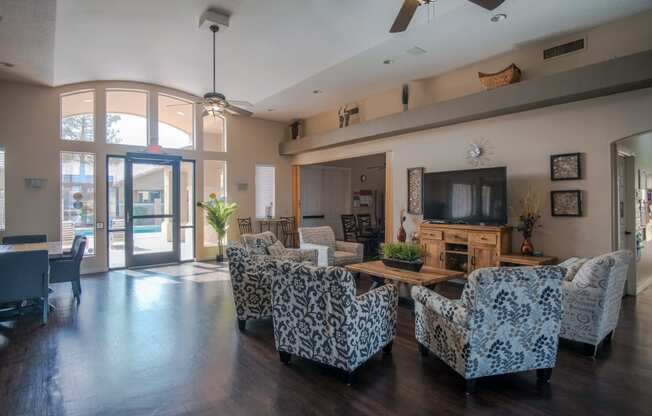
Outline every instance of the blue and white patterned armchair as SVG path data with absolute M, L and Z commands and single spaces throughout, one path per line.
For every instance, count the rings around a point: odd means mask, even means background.
M 396 326 L 398 291 L 394 285 L 386 285 L 357 296 L 354 280 L 351 273 L 339 267 L 316 267 L 276 260 L 272 267 L 272 299 L 275 343 L 282 362 L 288 364 L 292 354 L 338 368 L 346 372 L 348 384 L 352 381 L 353 371 L 382 349 L 385 353 L 390 353 Z
M 579 269 L 571 281 L 564 281 L 563 285 L 564 303 L 564 316 L 561 327 L 560 337 L 566 339 L 592 345 L 594 357 L 599 346 L 604 339 L 612 334 L 618 323 L 620 309 L 626 281 L 628 268 L 632 261 L 632 255 L 630 251 L 622 250 L 589 259 Z
M 479 269 L 469 275 L 460 300 L 451 300 L 423 287 L 413 287 L 412 296 L 415 302 L 415 331 L 422 355 L 431 351 L 467 380 L 467 393 L 475 391 L 475 380 L 481 377 L 536 369 L 539 380 L 547 382 L 555 365 L 562 312 L 561 287 L 565 269 L 555 266 L 539 267 L 512 267 Z
M 271 280 L 268 269 L 265 265 L 270 257 L 266 255 L 252 254 L 249 250 L 238 244 L 233 244 L 228 246 L 226 250 L 228 261 L 237 319 L 240 330 L 244 330 L 246 326 L 246 321 L 250 319 L 257 319 L 270 318 L 272 310 L 271 303 Z

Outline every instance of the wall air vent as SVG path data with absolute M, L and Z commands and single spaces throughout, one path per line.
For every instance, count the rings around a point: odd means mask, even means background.
M 549 48 L 543 50 L 543 59 L 546 60 L 573 53 L 581 51 L 586 48 L 586 38 L 581 38 L 576 40 L 559 45 Z

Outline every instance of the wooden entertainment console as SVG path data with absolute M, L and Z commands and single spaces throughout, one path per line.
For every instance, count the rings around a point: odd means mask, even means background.
M 507 254 L 511 251 L 511 227 L 503 226 L 464 225 L 450 224 L 433 224 L 424 222 L 419 227 L 420 242 L 426 252 L 425 265 L 436 268 L 460 271 L 467 273 L 479 268 L 500 266 L 499 256 Z

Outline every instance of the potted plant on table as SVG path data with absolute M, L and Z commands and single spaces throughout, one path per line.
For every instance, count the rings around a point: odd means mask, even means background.
M 382 245 L 381 248 L 382 262 L 388 267 L 390 267 L 418 272 L 422 268 L 423 264 L 424 250 L 419 244 L 398 242 L 399 243 L 387 243 Z
M 234 202 L 233 203 L 229 203 L 222 199 L 218 199 L 215 193 L 210 193 L 208 201 L 198 202 L 197 206 L 203 209 L 206 213 L 206 219 L 217 234 L 218 238 L 218 253 L 215 259 L 219 262 L 224 261 L 223 244 L 224 236 L 225 238 L 229 225 L 229 220 L 238 208 L 238 204 Z
M 534 247 L 531 241 L 532 235 L 535 229 L 541 226 L 538 222 L 541 217 L 540 212 L 540 199 L 538 194 L 529 189 L 527 193 L 521 201 L 521 206 L 522 210 L 519 216 L 519 222 L 516 229 L 521 233 L 524 239 L 521 246 L 521 255 L 533 255 L 534 251 Z

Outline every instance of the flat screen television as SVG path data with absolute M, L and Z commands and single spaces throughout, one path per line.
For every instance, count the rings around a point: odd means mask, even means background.
M 424 219 L 434 222 L 466 224 L 482 224 L 503 225 L 507 223 L 506 167 L 424 173 L 423 186 Z

